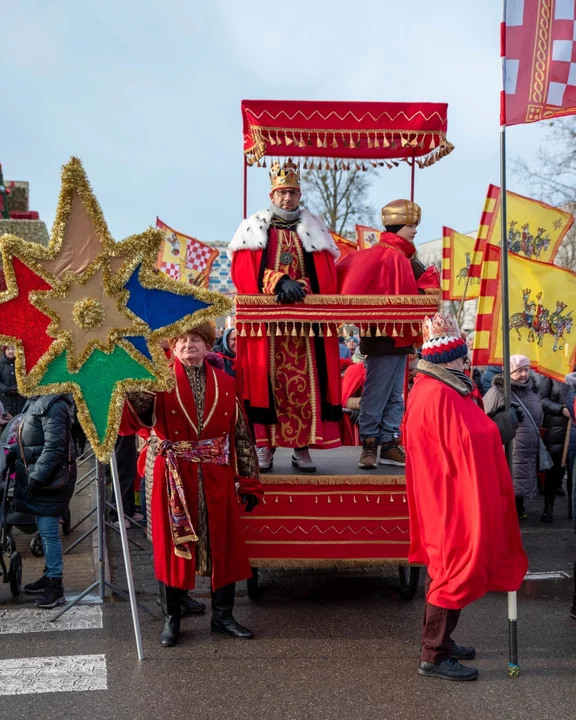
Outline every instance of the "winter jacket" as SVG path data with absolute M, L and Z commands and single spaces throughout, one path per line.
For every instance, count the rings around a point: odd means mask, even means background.
M 565 380 L 568 388 L 565 403 L 570 413 L 572 421 L 568 453 L 568 471 L 569 475 L 573 480 L 572 504 L 573 514 L 573 528 L 576 533 L 576 492 L 574 492 L 574 485 L 576 482 L 575 471 L 576 473 L 576 413 L 575 409 L 576 395 L 576 371 L 566 376 Z
M 75 455 L 71 432 L 73 403 L 70 396 L 60 394 L 34 397 L 27 402 L 23 412 L 23 419 L 18 441 L 11 447 L 10 456 L 15 457 L 16 473 L 16 483 L 14 495 L 16 511 L 37 516 L 62 517 L 66 511 L 73 493 L 77 472 Z M 56 490 L 42 489 L 60 476 L 67 480 L 63 488 Z
M 538 494 L 537 477 L 537 462 L 540 436 L 530 419 L 525 417 L 523 422 L 518 427 L 513 445 L 513 474 L 514 489 L 516 497 L 531 498 Z M 537 427 L 540 428 L 543 415 L 539 386 L 535 375 L 531 373 L 527 385 L 519 385 L 512 382 L 512 401 L 517 402 L 515 394 L 529 411 L 533 418 Z M 504 400 L 503 381 L 503 374 L 494 375 L 491 388 L 484 397 L 485 412 L 490 413 L 503 404 Z
M 216 353 L 222 358 L 224 366 L 223 368 L 226 373 L 232 377 L 236 378 L 236 371 L 235 367 L 236 359 L 236 354 L 231 351 L 227 343 L 230 333 L 234 331 L 234 328 L 227 328 L 221 338 L 217 340 L 212 349 Z
M 4 411 L 12 416 L 20 414 L 26 402 L 26 398 L 17 393 L 17 385 L 15 371 L 15 360 L 7 358 L 3 351 L 0 355 L 0 400 L 4 407 Z
M 481 388 L 484 395 L 489 391 L 492 386 L 492 382 L 495 376 L 502 373 L 502 366 L 488 366 L 484 372 L 483 371 L 481 382 L 482 388 Z
M 562 411 L 566 404 L 566 399 L 568 391 L 568 385 L 563 382 L 551 379 L 543 376 L 540 381 L 540 391 L 544 416 L 542 426 L 545 430 L 544 441 L 549 452 L 554 457 L 562 457 L 565 445 L 568 420 Z

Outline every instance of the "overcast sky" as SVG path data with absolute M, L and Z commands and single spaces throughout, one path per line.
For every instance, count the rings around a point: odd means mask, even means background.
M 477 227 L 488 183 L 499 184 L 499 28 L 502 0 L 330 0 L 294 0 L 275 3 L 271 0 L 31 0 L 2 4 L 0 31 L 1 89 L 0 157 L 6 178 L 31 182 L 31 205 L 51 227 L 58 195 L 60 166 L 73 154 L 82 160 L 115 239 L 139 232 L 160 217 L 169 225 L 203 240 L 230 240 L 242 214 L 242 144 L 240 103 L 243 98 L 449 102 L 448 137 L 457 149 L 435 166 L 417 173 L 416 200 L 424 208 L 418 242 L 440 237 L 443 224 L 465 233 Z M 378 208 L 395 198 L 409 196 L 409 169 L 381 170 L 370 200 Z M 509 155 L 533 158 L 546 133 L 541 124 L 509 128 Z M 249 212 L 268 205 L 268 181 L 266 169 L 250 169 Z M 523 193 L 529 192 L 511 175 L 508 189 Z

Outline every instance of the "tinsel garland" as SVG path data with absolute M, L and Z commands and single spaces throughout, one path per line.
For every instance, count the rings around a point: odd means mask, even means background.
M 137 391 L 169 391 L 175 380 L 160 341 L 184 334 L 197 324 L 231 313 L 232 303 L 219 293 L 175 282 L 153 269 L 164 234 L 152 228 L 116 244 L 110 234 L 101 209 L 79 160 L 73 157 L 63 168 L 61 190 L 50 242 L 46 248 L 13 235 L 0 236 L 0 257 L 5 271 L 7 290 L 0 294 L 0 342 L 16 347 L 16 373 L 19 391 L 25 395 L 72 392 L 77 405 L 79 419 L 98 459 L 106 463 L 115 446 L 126 393 Z M 79 206 L 76 196 L 80 199 L 82 212 L 86 215 L 101 246 L 87 249 L 94 254 L 81 274 L 67 269 L 55 275 L 52 270 L 62 251 L 82 246 L 82 236 L 74 243 L 75 224 L 70 222 Z M 13 263 L 21 263 L 30 276 L 26 297 L 21 297 Z M 18 321 L 11 322 L 8 312 L 2 313 L 2 304 L 18 301 Z M 155 319 L 153 327 L 128 306 L 142 310 L 154 307 L 156 312 L 144 314 Z M 77 338 L 92 333 L 97 336 L 78 346 Z M 165 326 L 159 318 L 165 306 L 170 306 Z M 85 262 L 87 257 L 68 253 L 73 262 Z M 126 284 L 138 289 L 138 298 L 132 298 Z M 92 282 L 101 291 L 82 293 Z M 118 322 L 109 326 L 107 321 L 112 317 Z M 85 332 L 77 332 L 72 322 Z M 34 363 L 28 357 L 34 351 Z M 94 280 L 102 277 L 101 285 Z

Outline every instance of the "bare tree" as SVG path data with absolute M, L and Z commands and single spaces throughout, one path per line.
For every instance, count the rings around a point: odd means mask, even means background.
M 304 173 L 302 183 L 303 198 L 305 205 L 321 216 L 328 227 L 334 232 L 342 236 L 354 236 L 354 224 L 374 224 L 375 213 L 368 200 L 368 196 L 376 174 L 374 169 L 370 167 L 364 171 L 355 169 L 348 171 L 333 168 L 329 170 L 317 171 L 308 171 Z
M 571 117 L 554 120 L 548 123 L 545 145 L 539 150 L 534 166 L 521 158 L 515 159 L 512 163 L 513 172 L 530 187 L 533 192 L 552 205 L 558 206 L 573 214 L 576 210 L 576 118 Z M 565 237 L 556 257 L 555 263 L 576 271 L 576 230 L 572 229 Z

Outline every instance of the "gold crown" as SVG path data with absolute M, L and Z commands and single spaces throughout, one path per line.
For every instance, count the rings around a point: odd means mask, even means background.
M 461 338 L 461 333 L 456 320 L 449 314 L 444 316 L 437 314 L 432 317 L 425 317 L 423 324 L 423 343 L 440 338 Z
M 281 166 L 278 161 L 272 165 L 269 173 L 271 182 L 272 191 L 282 188 L 293 188 L 300 189 L 300 174 L 299 169 L 296 164 L 294 164 L 290 158 Z

